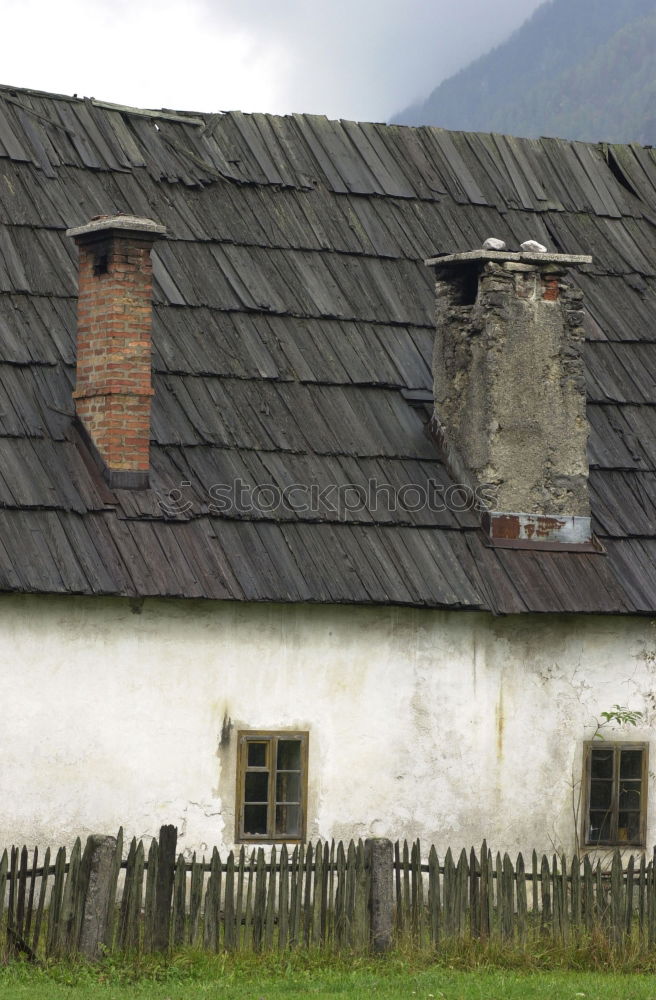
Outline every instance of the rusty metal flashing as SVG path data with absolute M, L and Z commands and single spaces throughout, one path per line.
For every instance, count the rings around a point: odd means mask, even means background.
M 543 515 L 492 511 L 483 513 L 482 522 L 485 545 L 493 547 L 532 550 L 584 552 L 598 554 L 605 554 L 605 550 L 592 531 L 590 517 L 572 516 Z

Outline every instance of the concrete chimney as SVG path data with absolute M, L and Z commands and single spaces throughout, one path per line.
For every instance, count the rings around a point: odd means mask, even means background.
M 582 294 L 567 279 L 569 267 L 592 262 L 592 257 L 560 254 L 479 250 L 434 258 L 426 262 L 435 269 L 437 326 L 433 365 L 435 406 L 434 431 L 452 476 L 477 491 L 485 489 L 493 507 L 483 515 L 483 525 L 492 544 L 546 548 L 570 547 L 596 550 L 590 527 L 587 450 L 588 429 L 583 361 Z
M 96 217 L 87 224 L 67 231 L 79 247 L 79 270 L 76 386 L 73 394 L 78 416 L 104 464 L 104 475 L 111 487 L 145 488 L 148 484 L 150 431 L 151 379 L 152 271 L 150 253 L 154 240 L 166 237 L 166 229 L 152 220 L 125 215 Z

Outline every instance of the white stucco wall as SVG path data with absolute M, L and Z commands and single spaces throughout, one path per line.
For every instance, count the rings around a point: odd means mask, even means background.
M 230 845 L 233 839 L 237 728 L 310 730 L 308 837 L 416 836 L 439 847 L 479 845 L 484 835 L 495 850 L 573 848 L 572 782 L 580 779 L 582 742 L 593 734 L 595 716 L 617 703 L 646 712 L 645 728 L 608 731 L 608 739 L 650 740 L 656 702 L 656 632 L 648 619 L 586 616 L 535 616 L 495 618 L 488 614 L 394 609 L 145 601 L 139 614 L 124 600 L 4 596 L 0 601 L 0 654 L 2 666 L 2 750 L 0 770 L 0 843 L 63 844 L 91 832 L 155 835 L 163 822 L 177 823 L 183 851 Z M 648 844 L 656 839 L 656 794 L 650 794 Z

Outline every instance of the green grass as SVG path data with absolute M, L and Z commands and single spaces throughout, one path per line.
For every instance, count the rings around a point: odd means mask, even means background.
M 506 961 L 507 968 L 489 964 L 490 954 L 477 965 L 473 954 L 443 956 L 438 965 L 425 953 L 396 953 L 381 959 L 300 953 L 268 956 L 211 956 L 185 951 L 169 962 L 150 958 L 136 961 L 108 959 L 94 967 L 64 962 L 41 968 L 15 962 L 0 967 L 0 1000 L 160 1000 L 276 1000 L 302 998 L 313 1000 L 343 1000 L 369 997 L 384 1000 L 536 1000 L 656 1000 L 656 977 L 648 972 L 591 971 L 587 969 L 535 968 L 536 956 L 526 957 L 526 967 L 513 967 L 507 956 L 496 956 L 497 963 Z M 538 965 L 545 957 L 537 956 Z

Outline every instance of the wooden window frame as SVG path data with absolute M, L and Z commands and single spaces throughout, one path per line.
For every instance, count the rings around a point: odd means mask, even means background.
M 602 742 L 597 740 L 584 742 L 583 779 L 582 844 L 587 848 L 625 848 L 646 848 L 647 803 L 648 795 L 648 764 L 649 744 L 645 742 L 624 742 L 606 741 Z M 622 750 L 642 750 L 642 755 L 640 819 L 639 840 L 629 840 L 623 841 L 617 839 L 617 829 L 619 809 L 619 757 Z M 588 836 L 590 823 L 591 764 L 592 749 L 613 750 L 613 783 L 610 812 L 611 822 L 610 836 L 608 840 L 591 840 Z
M 294 730 L 240 730 L 237 734 L 237 777 L 235 823 L 235 843 L 302 843 L 306 840 L 309 732 Z M 274 835 L 275 814 L 275 793 L 277 769 L 275 765 L 277 754 L 277 742 L 281 740 L 299 740 L 301 748 L 300 777 L 300 833 L 295 837 L 287 835 Z M 244 833 L 245 783 L 246 772 L 250 770 L 248 763 L 248 745 L 253 742 L 270 742 L 271 765 L 267 771 L 269 775 L 268 788 L 268 829 L 266 834 Z

